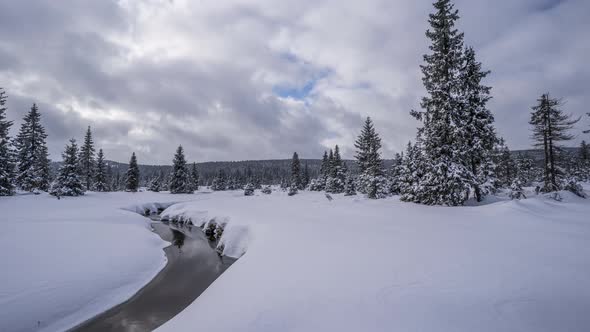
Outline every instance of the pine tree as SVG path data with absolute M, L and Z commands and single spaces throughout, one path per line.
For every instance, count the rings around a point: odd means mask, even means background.
M 352 196 L 357 194 L 356 191 L 355 180 L 352 174 L 348 173 L 346 177 L 344 190 L 345 196 Z
M 297 189 L 301 187 L 301 167 L 299 158 L 297 152 L 294 152 L 292 159 L 291 166 L 291 184 L 290 182 L 291 187 L 297 188 Z
M 464 86 L 462 76 L 464 60 L 463 53 L 463 33 L 459 33 L 455 26 L 455 22 L 459 17 L 458 12 L 450 0 L 439 0 L 434 3 L 436 13 L 430 15 L 429 22 L 432 29 L 427 30 L 426 35 L 432 42 L 430 49 L 432 53 L 424 56 L 425 65 L 421 65 L 423 80 L 428 96 L 422 98 L 421 105 L 425 112 L 418 112 L 412 111 L 412 115 L 423 123 L 423 127 L 418 129 L 418 142 L 424 154 L 422 160 L 425 164 L 420 166 L 426 171 L 420 183 L 416 188 L 413 196 L 416 202 L 432 205 L 461 205 L 468 197 L 470 188 L 476 180 L 470 170 L 465 166 L 464 153 L 465 148 L 458 127 L 462 126 L 464 102 Z
M 84 194 L 83 184 L 81 177 L 80 166 L 78 156 L 78 148 L 75 139 L 72 138 L 69 145 L 66 146 L 65 151 L 62 155 L 63 159 L 63 163 L 59 170 L 59 174 L 51 187 L 50 194 L 58 197 L 63 196 L 79 196 Z
M 537 173 L 535 168 L 534 160 L 523 154 L 519 154 L 515 160 L 516 168 L 516 177 L 520 182 L 524 186 L 530 186 L 536 179 L 536 175 Z
M 341 158 L 338 145 L 336 145 L 333 153 L 331 149 L 328 159 L 329 163 L 329 174 L 326 182 L 326 186 L 325 190 L 329 193 L 342 193 L 344 190 L 347 170 L 345 165 Z
M 585 161 L 583 162 L 590 160 L 590 148 L 584 139 L 583 141 L 582 139 L 579 150 L 579 156 L 580 160 Z
M 500 138 L 498 143 L 494 149 L 493 159 L 494 157 L 494 163 L 496 167 L 495 172 L 497 179 L 496 187 L 510 187 L 517 174 L 517 166 L 513 158 L 509 149 L 505 144 L 504 139 Z
M 43 127 L 40 122 L 41 116 L 36 105 L 34 103 L 29 113 L 25 116 L 24 121 L 14 142 L 16 150 L 17 164 L 17 169 L 16 184 L 23 190 L 33 192 L 40 190 L 46 191 L 49 187 L 49 165 L 48 150 L 46 144 L 46 140 L 47 136 Z
M 134 151 L 130 159 L 130 160 L 125 179 L 125 190 L 129 192 L 137 192 L 139 187 L 139 182 L 140 174 L 136 155 Z
M 197 168 L 196 163 L 193 162 L 191 170 L 190 178 L 191 184 L 191 189 L 193 192 L 198 190 L 199 188 L 199 173 Z
M 355 142 L 355 146 L 357 150 L 356 157 L 359 170 L 359 190 L 369 198 L 373 199 L 382 198 L 386 196 L 388 192 L 388 185 L 387 180 L 384 175 L 382 161 L 380 154 L 381 140 L 379 136 L 376 132 L 371 118 L 367 117 L 363 127 L 359 136 Z
M 562 174 L 559 164 L 560 163 L 559 156 L 561 149 L 559 142 L 568 141 L 575 137 L 567 133 L 580 119 L 572 120 L 570 115 L 565 114 L 560 108 L 562 104 L 561 100 L 550 98 L 548 93 L 542 95 L 538 100 L 538 104 L 532 108 L 531 118 L 530 123 L 533 127 L 533 138 L 537 147 L 542 147 L 544 151 L 544 187 L 541 189 L 545 192 L 557 191 L 561 189 L 560 182 Z
M 6 95 L 3 89 L 0 87 L 0 196 L 9 196 L 14 194 L 14 164 L 10 144 L 9 131 L 13 121 L 8 121 L 6 118 L 6 109 L 5 105 L 6 101 Z
M 426 172 L 423 165 L 426 165 L 422 151 L 418 144 L 413 145 L 409 141 L 401 163 L 399 174 L 399 184 L 400 200 L 408 202 L 419 202 L 425 199 L 421 195 L 425 192 L 419 187 Z
M 109 191 L 107 176 L 107 167 L 105 162 L 103 150 L 99 149 L 96 163 L 94 183 L 94 187 L 96 191 L 101 192 L 105 192 Z M 84 175 L 87 175 L 88 173 L 83 172 Z
M 190 180 L 190 176 L 187 168 L 187 164 L 185 158 L 182 146 L 179 146 L 176 151 L 173 162 L 173 168 L 170 179 L 170 191 L 172 194 L 185 193 L 192 193 L 192 184 Z
M 492 158 L 495 145 L 498 141 L 493 124 L 495 119 L 486 106 L 487 102 L 491 99 L 490 92 L 491 88 L 481 84 L 481 80 L 485 78 L 490 72 L 481 70 L 481 64 L 475 60 L 475 51 L 471 48 L 467 48 L 463 57 L 464 64 L 459 76 L 461 83 L 461 90 L 460 94 L 462 110 L 454 120 L 457 125 L 457 139 L 463 143 L 460 147 L 459 154 L 464 164 L 472 173 L 474 180 L 472 184 L 475 196 L 478 203 L 490 190 L 490 183 L 494 175 L 489 173 L 494 168 Z
M 88 126 L 87 131 L 85 135 L 84 143 L 80 150 L 80 157 L 79 155 L 80 166 L 86 190 L 91 190 L 95 176 L 95 166 L 96 168 L 95 153 L 94 142 L 92 136 L 91 128 L 92 127 Z
M 244 195 L 247 196 L 253 196 L 255 191 L 254 186 L 252 183 L 247 183 L 244 188 Z
M 159 192 L 162 186 L 163 173 L 162 170 L 159 170 L 159 171 L 151 180 L 148 187 L 148 190 L 154 192 Z
M 390 186 L 389 190 L 392 195 L 400 194 L 401 186 L 402 167 L 403 159 L 403 154 L 396 153 L 392 162 L 392 166 L 390 170 L 389 175 L 390 181 L 389 179 Z
M 227 189 L 227 180 L 225 172 L 223 169 L 220 169 L 217 175 L 212 182 L 211 186 L 211 190 L 218 191 L 223 191 Z
M 301 179 L 302 183 L 301 185 L 301 189 L 303 189 L 307 188 L 310 183 L 310 177 L 309 172 L 308 163 L 306 162 L 302 172 Z

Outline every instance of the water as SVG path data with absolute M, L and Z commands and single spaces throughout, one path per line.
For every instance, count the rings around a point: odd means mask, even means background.
M 169 320 L 189 305 L 222 273 L 236 260 L 219 256 L 201 230 L 193 226 L 178 227 L 164 223 L 153 223 L 152 227 L 163 239 L 173 244 L 164 249 L 168 262 L 164 269 L 148 284 L 129 300 L 97 316 L 77 327 L 72 331 L 131 331 L 136 332 L 151 331 Z

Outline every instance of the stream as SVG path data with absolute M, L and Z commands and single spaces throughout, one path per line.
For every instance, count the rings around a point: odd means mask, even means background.
M 191 303 L 220 275 L 236 260 L 228 257 L 220 257 L 214 249 L 214 243 L 210 242 L 200 228 L 192 226 L 183 226 L 155 221 L 152 225 L 154 232 L 172 244 L 164 249 L 168 261 L 165 267 L 157 274 L 155 278 L 128 300 L 85 322 L 70 331 L 124 331 L 131 332 L 152 331 L 179 313 Z

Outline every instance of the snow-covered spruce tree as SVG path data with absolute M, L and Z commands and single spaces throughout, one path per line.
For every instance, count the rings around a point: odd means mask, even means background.
M 129 192 L 137 192 L 139 187 L 139 182 L 140 174 L 136 155 L 134 151 L 130 159 L 128 168 L 125 175 L 125 190 Z
M 161 170 L 149 181 L 148 188 L 148 190 L 154 192 L 158 192 L 161 190 L 162 186 L 162 182 L 163 174 Z
M 389 186 L 390 184 L 389 191 L 390 193 L 395 195 L 400 194 L 400 190 L 402 171 L 403 154 L 396 153 L 392 162 L 391 168 L 389 172 Z
M 368 116 L 364 123 L 363 127 L 359 136 L 355 142 L 357 164 L 359 169 L 359 191 L 367 195 L 368 198 L 375 199 L 387 197 L 388 192 L 388 185 L 387 180 L 384 174 L 381 156 L 380 157 L 381 140 L 379 136 L 376 132 L 371 118 Z
M 326 180 L 328 176 L 329 168 L 329 164 L 328 155 L 327 151 L 324 151 L 318 177 L 315 179 L 311 180 L 309 187 L 310 192 L 311 191 L 321 191 L 325 189 L 326 181 Z
M 416 144 L 412 145 L 411 142 L 408 142 L 405 154 L 402 160 L 399 173 L 399 184 L 400 200 L 408 202 L 418 202 L 422 200 L 420 196 L 424 191 L 419 188 L 421 181 L 425 174 L 424 166 L 426 163 L 423 159 L 422 149 Z
M 13 121 L 8 121 L 6 118 L 6 109 L 5 105 L 6 101 L 6 95 L 3 89 L 0 87 L 0 196 L 9 196 L 14 194 L 15 187 L 14 186 L 15 169 L 10 142 L 9 131 Z
M 522 187 L 523 185 L 521 181 L 517 178 L 512 181 L 512 183 L 510 187 L 510 198 L 514 200 L 514 199 L 518 199 L 518 200 L 522 199 L 526 199 L 523 188 Z
M 172 194 L 187 193 L 193 193 L 193 187 L 188 170 L 187 165 L 182 146 L 179 146 L 176 151 L 173 162 L 172 172 L 170 176 L 170 180 L 169 189 Z
M 561 100 L 550 98 L 548 93 L 541 96 L 538 100 L 538 104 L 532 107 L 532 110 L 530 123 L 532 126 L 533 133 L 532 137 L 535 142 L 535 146 L 543 148 L 544 154 L 544 186 L 541 191 L 550 192 L 560 190 L 561 186 L 560 182 L 563 174 L 560 170 L 560 163 L 559 154 L 561 150 L 560 142 L 572 140 L 575 137 L 567 133 L 580 118 L 572 120 L 570 115 L 565 114 L 561 108 L 562 104 Z
M 476 181 L 470 169 L 466 166 L 463 158 L 466 147 L 458 127 L 464 125 L 460 122 L 463 118 L 461 113 L 464 109 L 462 75 L 464 61 L 463 52 L 463 35 L 455 27 L 455 22 L 459 17 L 458 12 L 450 0 L 439 0 L 434 3 L 436 12 L 430 15 L 429 21 L 431 28 L 427 30 L 426 35 L 432 42 L 430 47 L 431 53 L 424 56 L 425 64 L 421 66 L 424 86 L 428 95 L 422 98 L 421 105 L 423 112 L 412 111 L 412 115 L 422 122 L 423 126 L 418 129 L 418 143 L 424 154 L 423 160 L 426 164 L 422 166 L 426 171 L 419 185 L 415 187 L 416 192 L 413 196 L 416 202 L 431 205 L 461 205 L 468 198 L 470 189 Z
M 298 190 L 296 186 L 291 185 L 288 189 L 288 196 L 293 196 L 297 194 L 298 192 Z
M 583 141 L 582 139 L 579 150 L 579 156 L 580 160 L 585 161 L 586 161 L 590 160 L 590 148 L 584 139 Z
M 458 117 L 453 119 L 457 126 L 457 134 L 460 145 L 459 155 L 472 174 L 474 179 L 472 185 L 475 197 L 478 202 L 493 190 L 494 173 L 493 158 L 494 147 L 498 141 L 493 124 L 495 119 L 486 105 L 491 98 L 490 93 L 491 88 L 480 83 L 491 72 L 482 70 L 482 64 L 476 61 L 474 48 L 467 48 L 464 53 L 463 62 L 463 67 L 459 75 L 461 86 L 460 98 L 461 112 L 453 114 Z
M 252 183 L 247 183 L 244 187 L 244 195 L 247 196 L 253 196 L 255 191 L 254 186 Z
M 357 194 L 356 191 L 355 180 L 351 173 L 348 173 L 346 177 L 344 190 L 345 196 L 352 196 Z
M 537 180 L 536 177 L 537 172 L 536 172 L 535 168 L 534 160 L 524 154 L 520 154 L 515 158 L 516 170 L 516 177 L 520 182 L 524 186 L 530 186 L 533 182 Z
M 213 180 L 211 184 L 210 189 L 216 191 L 223 191 L 227 189 L 227 180 L 225 172 L 223 169 L 220 169 L 217 175 Z
M 23 190 L 33 192 L 40 190 L 45 191 L 49 189 L 49 165 L 48 150 L 46 144 L 47 135 L 44 128 L 41 123 L 41 116 L 36 105 L 34 103 L 31 109 L 24 118 L 24 121 L 14 142 L 16 153 L 17 169 L 16 184 Z
M 310 179 L 308 163 L 306 162 L 302 171 L 301 178 L 301 188 L 299 189 L 304 189 L 308 187 L 310 183 Z
M 346 166 L 342 159 L 340 154 L 338 145 L 336 145 L 332 155 L 332 150 L 330 150 L 329 163 L 329 175 L 326 181 L 326 192 L 331 193 L 340 193 L 344 192 L 347 171 Z
M 517 174 L 517 167 L 509 148 L 505 145 L 504 140 L 500 138 L 494 150 L 493 157 L 495 166 L 496 182 L 496 187 L 510 187 Z
M 290 183 L 291 187 L 298 189 L 301 187 L 301 167 L 299 158 L 297 152 L 294 152 L 292 159 L 291 166 L 291 178 Z
M 94 189 L 99 192 L 105 192 L 109 191 L 108 181 L 107 176 L 107 166 L 104 157 L 103 149 L 99 149 L 97 157 L 95 172 L 94 185 Z
M 94 142 L 92 136 L 91 128 L 89 125 L 85 134 L 84 143 L 80 149 L 80 154 L 79 159 L 81 172 L 86 190 L 91 190 L 95 176 L 95 166 L 96 168 L 95 153 Z
M 69 145 L 67 145 L 63 154 L 62 153 L 63 163 L 59 170 L 58 175 L 51 187 L 50 194 L 58 197 L 63 196 L 79 196 L 84 194 L 84 191 L 82 178 L 78 156 L 79 151 L 75 139 L 72 138 Z
M 196 163 L 193 162 L 191 169 L 190 178 L 192 188 L 191 188 L 193 192 L 198 190 L 199 188 L 199 173 L 197 168 Z

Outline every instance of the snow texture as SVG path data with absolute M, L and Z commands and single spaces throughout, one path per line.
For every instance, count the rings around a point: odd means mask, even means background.
M 219 246 L 225 255 L 240 258 L 185 310 L 161 327 L 158 331 L 191 331 L 198 327 L 205 331 L 590 331 L 590 245 L 590 201 L 562 191 L 560 203 L 544 195 L 536 195 L 527 188 L 527 199 L 510 200 L 507 193 L 487 198 L 476 206 L 439 207 L 400 202 L 397 197 L 373 200 L 358 196 L 333 195 L 331 202 L 321 193 L 304 191 L 292 197 L 281 191 L 245 197 L 242 190 L 192 195 L 171 195 L 164 193 L 90 193 L 85 197 L 56 199 L 45 194 L 0 198 L 0 209 L 3 213 L 0 252 L 3 267 L 0 276 L 0 331 L 58 331 L 66 329 L 128 298 L 155 275 L 166 264 L 162 249 L 167 244 L 149 230 L 148 221 L 137 214 L 164 208 L 163 216 L 191 222 L 198 226 L 221 225 L 223 230 Z

